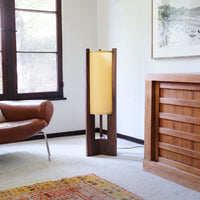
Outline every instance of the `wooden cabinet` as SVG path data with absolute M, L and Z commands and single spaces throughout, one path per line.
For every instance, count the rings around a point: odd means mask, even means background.
M 200 192 L 200 74 L 147 74 L 145 77 L 145 150 L 143 164 L 144 170 L 148 171 Z

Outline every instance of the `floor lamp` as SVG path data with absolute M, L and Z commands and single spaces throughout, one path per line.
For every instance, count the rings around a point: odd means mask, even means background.
M 90 49 L 86 49 L 86 78 L 87 82 L 86 89 L 86 128 L 87 156 L 97 155 L 100 154 L 116 156 L 117 154 L 116 124 L 116 65 L 117 49 L 112 49 L 112 51 L 90 51 Z M 103 115 L 107 115 L 107 132 L 106 130 L 107 138 L 102 137 L 104 132 L 103 128 Z M 99 115 L 100 123 L 100 128 L 95 128 L 95 115 Z M 100 138 L 96 139 L 95 136 L 95 132 L 99 129 Z

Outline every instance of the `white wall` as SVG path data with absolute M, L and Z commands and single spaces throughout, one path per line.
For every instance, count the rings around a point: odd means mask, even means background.
M 114 48 L 118 48 L 118 61 L 117 92 L 117 117 L 118 123 L 117 128 L 117 132 L 138 138 L 144 139 L 144 73 L 188 73 L 199 72 L 199 68 L 200 58 L 185 58 L 173 59 L 151 60 L 151 1 L 149 0 L 92 0 L 62 0 L 63 47 L 63 65 L 64 93 L 68 100 L 58 101 L 53 101 L 55 111 L 53 118 L 49 126 L 44 130 L 48 133 L 54 133 L 78 130 L 85 129 L 85 48 L 97 49 L 101 48 L 107 50 Z
M 199 72 L 200 58 L 183 58 L 173 59 L 151 60 L 151 0 L 97 0 L 97 14 L 98 25 L 97 29 L 98 37 L 98 48 L 109 50 L 110 48 L 118 48 L 118 59 L 117 94 L 117 117 L 118 125 L 117 132 L 134 137 L 144 139 L 144 96 L 145 92 L 144 87 L 144 73 L 190 73 Z
M 50 125 L 44 130 L 48 133 L 54 133 L 70 131 L 79 130 L 85 129 L 85 92 L 86 78 L 85 80 L 86 72 L 85 49 L 87 48 L 96 49 L 97 45 L 97 9 L 95 0 L 62 0 L 62 18 L 63 40 L 63 69 L 64 91 L 64 96 L 67 97 L 67 100 L 57 101 L 53 101 L 54 107 L 54 114 Z

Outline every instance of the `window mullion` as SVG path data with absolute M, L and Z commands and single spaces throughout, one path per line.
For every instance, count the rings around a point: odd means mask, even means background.
M 2 77 L 2 80 L 3 92 L 1 96 L 0 95 L 0 99 L 5 99 L 7 96 L 7 82 L 6 65 L 6 56 L 5 51 L 6 47 L 5 36 L 6 35 L 5 32 L 5 18 L 6 20 L 5 12 L 6 14 L 4 0 L 0 0 L 1 14 L 1 39 L 0 37 L 2 44 L 2 75 L 1 73 Z
M 17 81 L 16 62 L 16 47 L 15 20 L 14 0 L 4 0 L 4 5 L 6 17 L 5 15 L 5 49 L 6 61 L 5 59 L 6 65 L 6 71 L 7 89 L 7 99 L 16 99 L 17 93 Z
M 58 55 L 57 53 L 58 59 L 57 65 L 58 71 L 57 69 L 58 75 L 58 87 L 59 85 L 58 91 L 60 96 L 63 96 L 63 85 L 64 87 L 63 79 L 62 62 L 62 19 L 61 14 L 62 16 L 61 11 L 61 2 L 60 0 L 56 0 L 57 19 L 57 47 Z

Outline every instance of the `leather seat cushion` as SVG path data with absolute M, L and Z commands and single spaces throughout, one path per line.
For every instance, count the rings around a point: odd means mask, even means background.
M 0 144 L 7 143 L 15 142 L 23 140 L 28 138 L 35 134 L 47 126 L 47 122 L 45 120 L 39 119 L 31 119 L 27 120 L 19 121 L 6 122 L 0 123 Z

